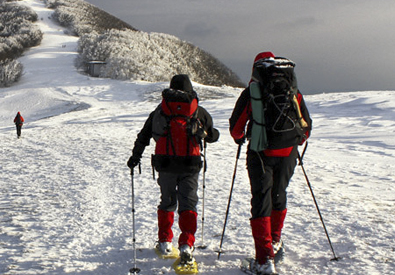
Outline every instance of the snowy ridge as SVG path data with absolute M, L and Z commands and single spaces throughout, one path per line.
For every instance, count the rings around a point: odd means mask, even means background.
M 132 265 L 131 177 L 126 163 L 137 134 L 148 115 L 159 102 L 160 92 L 169 83 L 132 82 L 93 78 L 78 73 L 73 65 L 77 38 L 65 35 L 64 30 L 48 19 L 50 12 L 40 0 L 27 0 L 20 3 L 31 6 L 43 20 L 37 22 L 44 34 L 43 44 L 30 50 L 20 59 L 25 67 L 25 74 L 17 85 L 0 90 L 0 274 L 109 274 L 126 274 Z M 304 160 L 304 164 L 337 255 L 342 259 L 337 262 L 330 261 L 332 254 L 301 169 L 297 167 L 288 192 L 288 213 L 283 234 L 287 250 L 285 262 L 277 268 L 280 274 L 295 275 L 305 274 L 368 275 L 395 274 L 394 252 L 395 152 L 395 103 L 393 90 L 311 95 L 304 97 L 313 119 L 313 131 Z M 213 116 L 215 127 L 221 131 L 220 141 L 207 147 L 208 170 L 206 176 L 205 229 L 204 240 L 207 250 L 194 250 L 201 274 L 242 274 L 238 267 L 241 258 L 253 255 L 254 251 L 249 223 L 250 193 L 245 163 L 245 147 L 239 162 L 223 248 L 226 252 L 217 261 L 217 255 L 231 182 L 237 148 L 228 132 L 228 120 L 240 90 L 222 88 L 214 98 L 203 97 L 200 102 Z M 142 162 L 142 175 L 135 174 L 137 265 L 143 274 L 174 274 L 169 261 L 157 259 L 153 247 L 157 237 L 156 226 L 156 208 L 159 202 L 159 189 L 152 177 L 149 157 L 154 149 L 152 144 L 146 149 Z M 19 110 L 27 121 L 22 130 L 22 138 L 18 140 L 12 120 Z M 199 222 L 195 245 L 201 245 L 201 227 Z M 178 231 L 176 222 L 174 228 L 176 246 Z M 202 212 L 200 202 L 198 221 Z

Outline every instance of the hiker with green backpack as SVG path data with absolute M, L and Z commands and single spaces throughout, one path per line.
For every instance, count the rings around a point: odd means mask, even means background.
M 309 137 L 312 125 L 312 121 L 302 95 L 298 90 L 294 70 L 295 64 L 289 59 L 274 56 L 272 52 L 262 52 L 257 55 L 254 62 L 251 80 L 248 86 L 241 94 L 236 103 L 230 119 L 230 132 L 235 142 L 241 146 L 247 138 L 249 142 L 247 150 L 247 167 L 250 181 L 252 197 L 251 202 L 251 215 L 250 223 L 255 246 L 255 259 L 250 259 L 246 265 L 250 272 L 261 274 L 275 274 L 275 256 L 283 252 L 283 243 L 281 239 L 281 233 L 287 211 L 287 196 L 286 191 L 295 168 L 298 155 L 297 146 L 302 144 Z

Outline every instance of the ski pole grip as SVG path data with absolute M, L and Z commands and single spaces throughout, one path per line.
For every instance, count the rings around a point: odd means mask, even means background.
M 239 144 L 236 158 L 239 159 L 240 157 L 242 144 Z
M 298 153 L 299 165 L 303 165 L 303 158 L 305 154 L 308 144 L 308 143 L 306 140 L 305 146 L 302 152 L 302 155 L 300 155 L 299 151 Z
M 303 159 L 304 156 L 307 149 L 308 143 L 308 141 L 306 141 L 305 144 L 305 146 L 302 153 L 301 158 Z

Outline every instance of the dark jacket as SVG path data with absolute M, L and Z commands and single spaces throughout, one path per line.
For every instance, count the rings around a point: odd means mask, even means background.
M 201 169 L 202 165 L 201 157 L 189 156 L 184 157 L 170 156 L 159 156 L 153 158 L 153 164 L 157 171 L 170 172 L 187 172 L 192 173 L 197 172 Z M 133 156 L 141 158 L 146 146 L 150 145 L 150 139 L 153 137 L 152 132 L 153 118 L 155 111 L 153 111 L 149 116 L 144 125 L 141 131 L 140 131 L 134 144 L 133 152 Z M 207 133 L 207 135 L 204 139 L 207 143 L 211 143 L 216 142 L 219 138 L 219 131 L 213 127 L 213 122 L 211 117 L 207 111 L 202 107 L 198 105 L 198 119 L 202 122 L 203 126 Z
M 197 156 L 184 156 L 154 155 L 152 159 L 152 163 L 156 170 L 160 172 L 183 173 L 194 173 L 199 172 L 202 166 L 202 162 L 200 154 Z M 137 138 L 134 144 L 133 153 L 133 158 L 141 158 L 146 146 L 150 145 L 150 140 L 153 136 L 153 127 L 154 115 L 161 106 L 160 104 L 153 112 L 151 112 L 142 129 L 137 136 Z M 199 119 L 207 135 L 204 139 L 205 142 L 211 143 L 217 141 L 219 138 L 219 131 L 213 127 L 213 120 L 209 113 L 202 107 L 198 105 L 197 110 L 197 119 Z M 192 85 L 189 79 L 186 75 L 177 75 L 172 78 L 170 85 L 170 88 L 188 92 L 192 92 Z
M 19 111 L 14 119 L 14 123 L 18 126 L 22 126 L 24 122 L 24 119 L 21 115 Z

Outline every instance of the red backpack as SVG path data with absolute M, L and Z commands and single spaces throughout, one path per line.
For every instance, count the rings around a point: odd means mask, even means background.
M 182 157 L 195 156 L 200 156 L 201 142 L 201 137 L 196 137 L 196 132 L 201 128 L 201 124 L 197 117 L 198 109 L 198 101 L 196 92 L 192 91 L 188 92 L 172 89 L 165 89 L 162 93 L 162 101 L 154 113 L 152 134 L 156 142 L 155 155 L 161 155 Z

